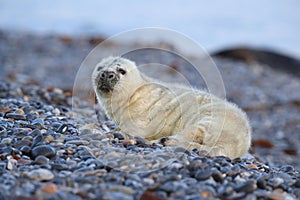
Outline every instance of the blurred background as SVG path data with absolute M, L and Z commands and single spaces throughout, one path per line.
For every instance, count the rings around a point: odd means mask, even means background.
M 158 1 L 160 0 L 148 1 L 130 0 L 125 2 L 121 0 L 100 1 L 94 0 L 66 0 L 62 1 L 58 0 L 45 1 L 33 0 L 26 0 L 22 1 L 14 0 L 0 0 L 0 29 L 10 30 L 27 31 L 42 34 L 56 33 L 60 34 L 77 35 L 94 35 L 107 37 L 131 29 L 150 26 L 170 28 L 183 33 L 193 38 L 209 51 L 213 51 L 238 45 L 243 45 L 273 49 L 300 58 L 300 40 L 299 36 L 300 28 L 300 19 L 299 14 L 300 2 L 296 0 L 277 1 L 267 0 L 242 1 L 234 0 L 229 0 L 225 2 L 221 2 L 216 0 L 208 1 L 186 1 L 174 0 Z
M 72 93 L 75 78 L 78 70 L 93 48 L 110 36 L 132 29 L 147 27 L 160 27 L 172 29 L 188 36 L 200 44 L 213 58 L 224 80 L 227 98 L 241 107 L 247 112 L 253 129 L 253 143 L 251 152 L 266 162 L 278 164 L 289 164 L 300 170 L 300 150 L 299 146 L 300 136 L 300 36 L 300 0 L 263 0 L 243 1 L 235 0 L 219 1 L 215 0 L 207 1 L 200 1 L 158 0 L 146 1 L 130 0 L 126 1 L 118 0 L 103 1 L 93 0 L 42 0 L 0 0 L 0 80 L 23 85 L 36 85 L 49 88 L 58 87 Z M 187 71 L 191 69 L 181 60 L 168 55 L 132 52 L 132 59 L 138 62 L 156 59 L 175 70 Z M 124 45 L 135 45 L 143 35 L 134 35 L 130 40 L 107 44 L 99 53 L 109 52 L 114 48 L 125 48 Z M 147 38 L 160 42 L 159 34 L 152 38 Z M 156 77 L 162 78 L 162 73 L 157 73 Z M 173 48 L 171 44 L 162 44 Z M 91 80 L 87 76 L 86 81 Z

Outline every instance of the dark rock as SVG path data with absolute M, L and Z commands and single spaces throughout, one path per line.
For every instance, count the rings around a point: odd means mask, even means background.
M 213 172 L 212 171 L 211 169 L 204 169 L 202 170 L 198 170 L 195 175 L 195 178 L 200 181 L 205 180 L 211 177 Z
M 297 179 L 297 180 L 294 185 L 295 187 L 300 188 L 300 179 Z
M 56 152 L 55 148 L 51 147 L 53 146 L 47 145 L 42 145 L 38 146 L 32 149 L 32 153 L 31 153 L 33 158 L 35 158 L 40 155 L 46 156 L 46 157 L 51 159 L 55 157 L 56 156 Z
M 64 133 L 68 131 L 68 125 L 64 124 L 63 124 L 58 128 L 57 132 L 62 133 Z
M 234 176 L 240 173 L 240 167 L 237 165 L 236 165 L 232 167 L 231 168 L 229 172 L 227 172 L 227 175 L 232 176 Z
M 39 135 L 36 135 L 33 139 L 31 147 L 34 147 L 40 144 L 44 141 L 44 137 L 41 133 L 40 131 L 38 134 Z
M 136 146 L 141 147 L 147 147 L 150 146 L 146 144 L 146 140 L 145 139 L 136 137 L 135 139 L 136 143 Z
M 33 130 L 30 134 L 33 138 L 34 137 L 38 135 L 41 135 L 41 131 L 38 129 Z
M 11 118 L 17 120 L 26 120 L 26 115 L 14 113 L 8 113 L 4 116 L 7 118 Z
M 269 178 L 269 176 L 261 175 L 263 176 L 260 176 L 257 180 L 257 184 L 258 188 L 265 189 L 266 189 L 267 185 L 267 181 Z
M 186 185 L 179 183 L 181 182 L 173 181 L 170 181 L 166 182 L 160 186 L 160 189 L 166 192 L 173 192 L 178 191 L 184 189 L 188 188 L 187 187 Z
M 238 185 L 234 187 L 234 190 L 238 192 L 242 192 L 249 193 L 253 191 L 257 188 L 257 184 L 255 180 L 249 180 L 244 183 L 239 185 Z
M 124 140 L 125 139 L 123 135 L 123 134 L 116 132 L 113 133 L 114 138 L 116 138 L 120 140 Z
M 287 172 L 293 172 L 295 170 L 293 166 L 287 165 L 283 166 L 280 168 L 280 171 Z
M 62 127 L 62 124 L 58 122 L 55 122 L 51 123 L 51 126 L 54 127 L 55 130 L 58 130 L 61 125 Z
M 212 174 L 213 179 L 217 182 L 223 183 L 224 178 L 222 173 L 220 171 L 216 170 L 214 170 Z
M 14 144 L 14 147 L 19 149 L 24 146 L 30 146 L 32 142 L 29 140 L 18 140 L 20 141 L 16 141 Z
M 22 146 L 20 149 L 20 150 L 24 155 L 31 156 L 31 148 L 28 146 Z
M 217 190 L 218 194 L 226 196 L 228 196 L 234 192 L 234 190 L 232 186 L 228 185 L 219 185 L 221 186 L 217 188 Z
M 63 163 L 54 163 L 52 164 L 51 165 L 52 169 L 61 171 L 62 170 L 67 170 L 68 169 L 68 165 Z
M 231 58 L 239 60 L 242 60 L 248 63 L 252 63 L 256 62 L 264 64 L 270 66 L 275 69 L 280 71 L 287 72 L 293 75 L 300 76 L 300 62 L 299 60 L 286 55 L 281 54 L 273 51 L 262 49 L 255 49 L 247 47 L 239 47 L 241 48 L 236 48 L 232 49 L 224 50 L 214 53 L 213 55 L 218 56 Z

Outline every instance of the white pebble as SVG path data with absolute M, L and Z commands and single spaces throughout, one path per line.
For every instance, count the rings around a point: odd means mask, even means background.
M 7 168 L 8 170 L 12 170 L 17 163 L 17 160 L 13 159 L 9 159 L 7 164 Z
M 2 144 L 6 144 L 7 145 L 11 144 L 12 140 L 11 138 L 3 138 L 1 142 Z
M 39 181 L 45 181 L 52 180 L 54 177 L 53 173 L 50 171 L 46 169 L 35 169 L 37 170 L 33 170 L 28 173 L 27 176 L 31 179 Z

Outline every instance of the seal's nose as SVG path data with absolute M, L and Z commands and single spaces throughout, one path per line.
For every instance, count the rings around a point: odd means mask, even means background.
M 115 79 L 115 73 L 114 72 L 104 71 L 100 73 L 100 79 L 105 80 L 111 80 Z

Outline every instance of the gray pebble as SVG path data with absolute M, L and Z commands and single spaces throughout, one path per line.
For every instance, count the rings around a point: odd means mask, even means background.
M 30 146 L 34 147 L 40 144 L 42 144 L 42 143 L 44 140 L 44 136 L 40 133 L 34 137 L 32 143 L 32 145 Z
M 280 171 L 287 172 L 293 172 L 295 170 L 293 166 L 287 165 L 283 166 L 280 168 Z
M 37 118 L 32 121 L 32 125 L 39 129 L 45 128 L 44 127 L 44 120 L 40 118 Z
M 55 128 L 56 131 L 62 124 L 58 122 L 54 122 L 50 124 L 52 125 L 51 126 Z
M 8 113 L 4 116 L 6 116 L 6 118 L 11 118 L 17 120 L 26 120 L 26 115 L 14 113 Z
M 90 143 L 88 141 L 84 140 L 71 140 L 65 143 L 68 145 L 69 144 L 73 144 L 78 146 L 81 145 L 87 145 Z
M 234 191 L 233 187 L 229 185 L 220 185 L 217 189 L 218 194 L 224 195 L 227 196 L 233 193 Z
M 2 144 L 6 144 L 7 145 L 11 144 L 12 140 L 11 138 L 3 138 L 1 141 Z
M 52 164 L 51 165 L 52 169 L 61 171 L 62 170 L 67 170 L 69 168 L 67 164 L 61 163 L 54 163 Z
M 244 183 L 239 185 L 238 185 L 234 187 L 234 190 L 238 192 L 242 192 L 249 193 L 253 191 L 257 188 L 257 184 L 255 180 L 249 180 Z
M 101 140 L 103 137 L 104 136 L 98 133 L 88 133 L 90 134 L 85 134 L 81 136 L 82 139 L 87 140 Z M 87 130 L 86 128 L 85 130 Z
M 275 188 L 276 188 L 283 184 L 284 183 L 284 179 L 277 177 L 271 179 L 268 181 L 269 185 L 270 183 L 272 187 L 273 186 Z
M 204 169 L 202 170 L 198 170 L 195 175 L 195 178 L 200 181 L 205 180 L 211 177 L 213 172 L 211 171 L 213 170 L 208 169 Z
M 46 156 L 46 157 L 51 159 L 55 157 L 56 153 L 55 147 L 54 149 L 52 146 L 48 145 L 41 145 L 39 146 L 38 146 L 32 149 L 31 153 L 33 158 L 35 158 L 40 155 Z
M 29 140 L 24 139 L 17 141 L 14 143 L 14 147 L 19 149 L 23 147 L 24 146 L 30 146 L 32 142 Z
M 181 190 L 183 190 L 187 189 L 187 185 L 184 184 L 177 181 L 169 181 L 160 186 L 160 189 L 166 192 L 173 192 Z
M 30 136 L 34 137 L 38 135 L 41 135 L 41 131 L 38 129 L 34 129 L 30 134 Z
M 47 157 L 43 155 L 40 155 L 36 157 L 34 161 L 34 164 L 43 165 L 44 164 L 48 164 L 49 162 L 49 158 L 47 158 Z
M 34 113 L 29 113 L 27 114 L 26 115 L 26 119 L 30 121 L 34 120 L 34 119 L 38 118 L 38 115 Z
M 152 199 L 229 199 L 233 198 L 242 199 L 298 199 L 300 191 L 299 173 L 296 166 L 289 165 L 274 167 L 258 161 L 254 158 L 239 158 L 232 160 L 223 156 L 209 157 L 197 150 L 189 151 L 181 147 L 174 147 L 170 148 L 159 145 L 152 145 L 141 139 L 135 138 L 135 143 L 125 144 L 119 143 L 123 135 L 119 133 L 112 134 L 104 139 L 103 135 L 92 132 L 93 128 L 83 130 L 79 128 L 87 124 L 100 129 L 103 121 L 99 122 L 96 119 L 101 111 L 95 114 L 84 107 L 85 115 L 92 114 L 87 117 L 78 113 L 74 115 L 70 106 L 72 102 L 63 95 L 64 91 L 53 88 L 46 89 L 35 86 L 9 87 L 10 84 L 6 84 L 4 99 L 0 99 L 0 108 L 9 108 L 13 114 L 22 114 L 22 109 L 25 113 L 26 120 L 22 117 L 8 117 L 10 113 L 0 113 L 0 192 L 0 198 L 9 199 L 11 191 L 20 199 L 30 199 L 41 196 L 46 198 L 53 199 L 138 199 L 148 189 L 148 195 L 152 195 Z M 53 194 L 47 194 L 41 190 L 49 180 L 59 189 Z M 110 122 L 106 124 L 105 130 L 109 132 L 115 125 Z M 287 160 L 298 162 L 294 155 L 286 155 Z M 0 41 L 4 40 L 0 30 Z M 64 104 L 66 108 L 55 105 Z M 1 90 L 1 80 L 0 83 L 0 95 L 3 94 Z

